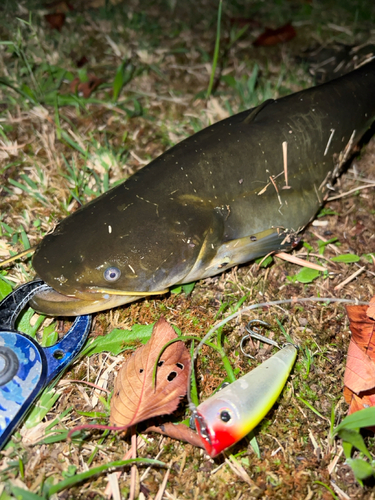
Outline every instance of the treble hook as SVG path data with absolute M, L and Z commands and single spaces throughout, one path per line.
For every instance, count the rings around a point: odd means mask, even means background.
M 280 350 L 288 345 L 292 345 L 294 347 L 298 350 L 299 346 L 291 342 L 286 342 L 281 346 L 275 341 L 258 333 L 258 328 L 251 329 L 250 327 L 253 323 L 257 323 L 263 326 L 270 328 L 270 326 L 268 323 L 258 319 L 254 319 L 249 321 L 245 328 L 249 333 L 243 337 L 240 344 L 240 348 L 243 354 L 248 357 L 255 359 L 254 357 L 246 353 L 243 348 L 243 343 L 248 337 L 254 338 L 264 343 L 272 345 L 276 347 Z
M 251 337 L 256 339 L 262 342 L 267 343 L 281 349 L 277 342 L 262 335 L 258 332 L 258 328 L 251 328 L 251 325 L 254 323 L 270 328 L 270 325 L 266 322 L 258 319 L 254 319 L 249 321 L 245 328 L 249 333 L 243 337 L 240 344 L 240 348 L 243 354 L 248 357 L 255 359 L 254 357 L 246 353 L 243 348 L 243 344 L 245 340 Z

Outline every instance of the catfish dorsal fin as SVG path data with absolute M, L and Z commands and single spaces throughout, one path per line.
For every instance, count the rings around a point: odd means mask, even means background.
M 244 120 L 243 123 L 247 124 L 253 121 L 264 108 L 268 105 L 276 101 L 273 99 L 268 99 L 252 110 L 247 116 Z

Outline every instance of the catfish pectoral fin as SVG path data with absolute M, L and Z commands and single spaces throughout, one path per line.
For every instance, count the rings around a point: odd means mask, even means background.
M 218 274 L 235 265 L 245 263 L 272 252 L 281 250 L 288 251 L 295 247 L 299 239 L 295 231 L 289 231 L 282 228 L 270 228 L 270 229 L 241 238 L 231 240 L 222 244 L 218 249 L 215 256 L 207 264 L 207 260 L 201 261 L 200 265 L 195 265 L 193 271 L 185 277 L 184 282 L 189 282 L 209 277 Z

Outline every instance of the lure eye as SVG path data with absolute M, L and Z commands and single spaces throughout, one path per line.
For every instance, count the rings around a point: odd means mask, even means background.
M 226 410 L 222 410 L 220 414 L 220 419 L 225 423 L 229 422 L 231 419 L 232 418 L 230 412 Z
M 114 267 L 108 267 L 104 272 L 104 279 L 109 282 L 113 282 L 117 281 L 120 277 L 121 276 L 121 272 L 118 268 Z

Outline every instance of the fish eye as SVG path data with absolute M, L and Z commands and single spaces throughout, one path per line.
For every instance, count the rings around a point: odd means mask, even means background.
M 104 272 L 104 279 L 109 282 L 113 282 L 117 281 L 120 278 L 121 274 L 121 270 L 116 267 L 108 267 Z
M 228 410 L 224 410 L 220 412 L 220 419 L 225 423 L 229 422 L 231 419 L 232 418 L 230 412 Z

